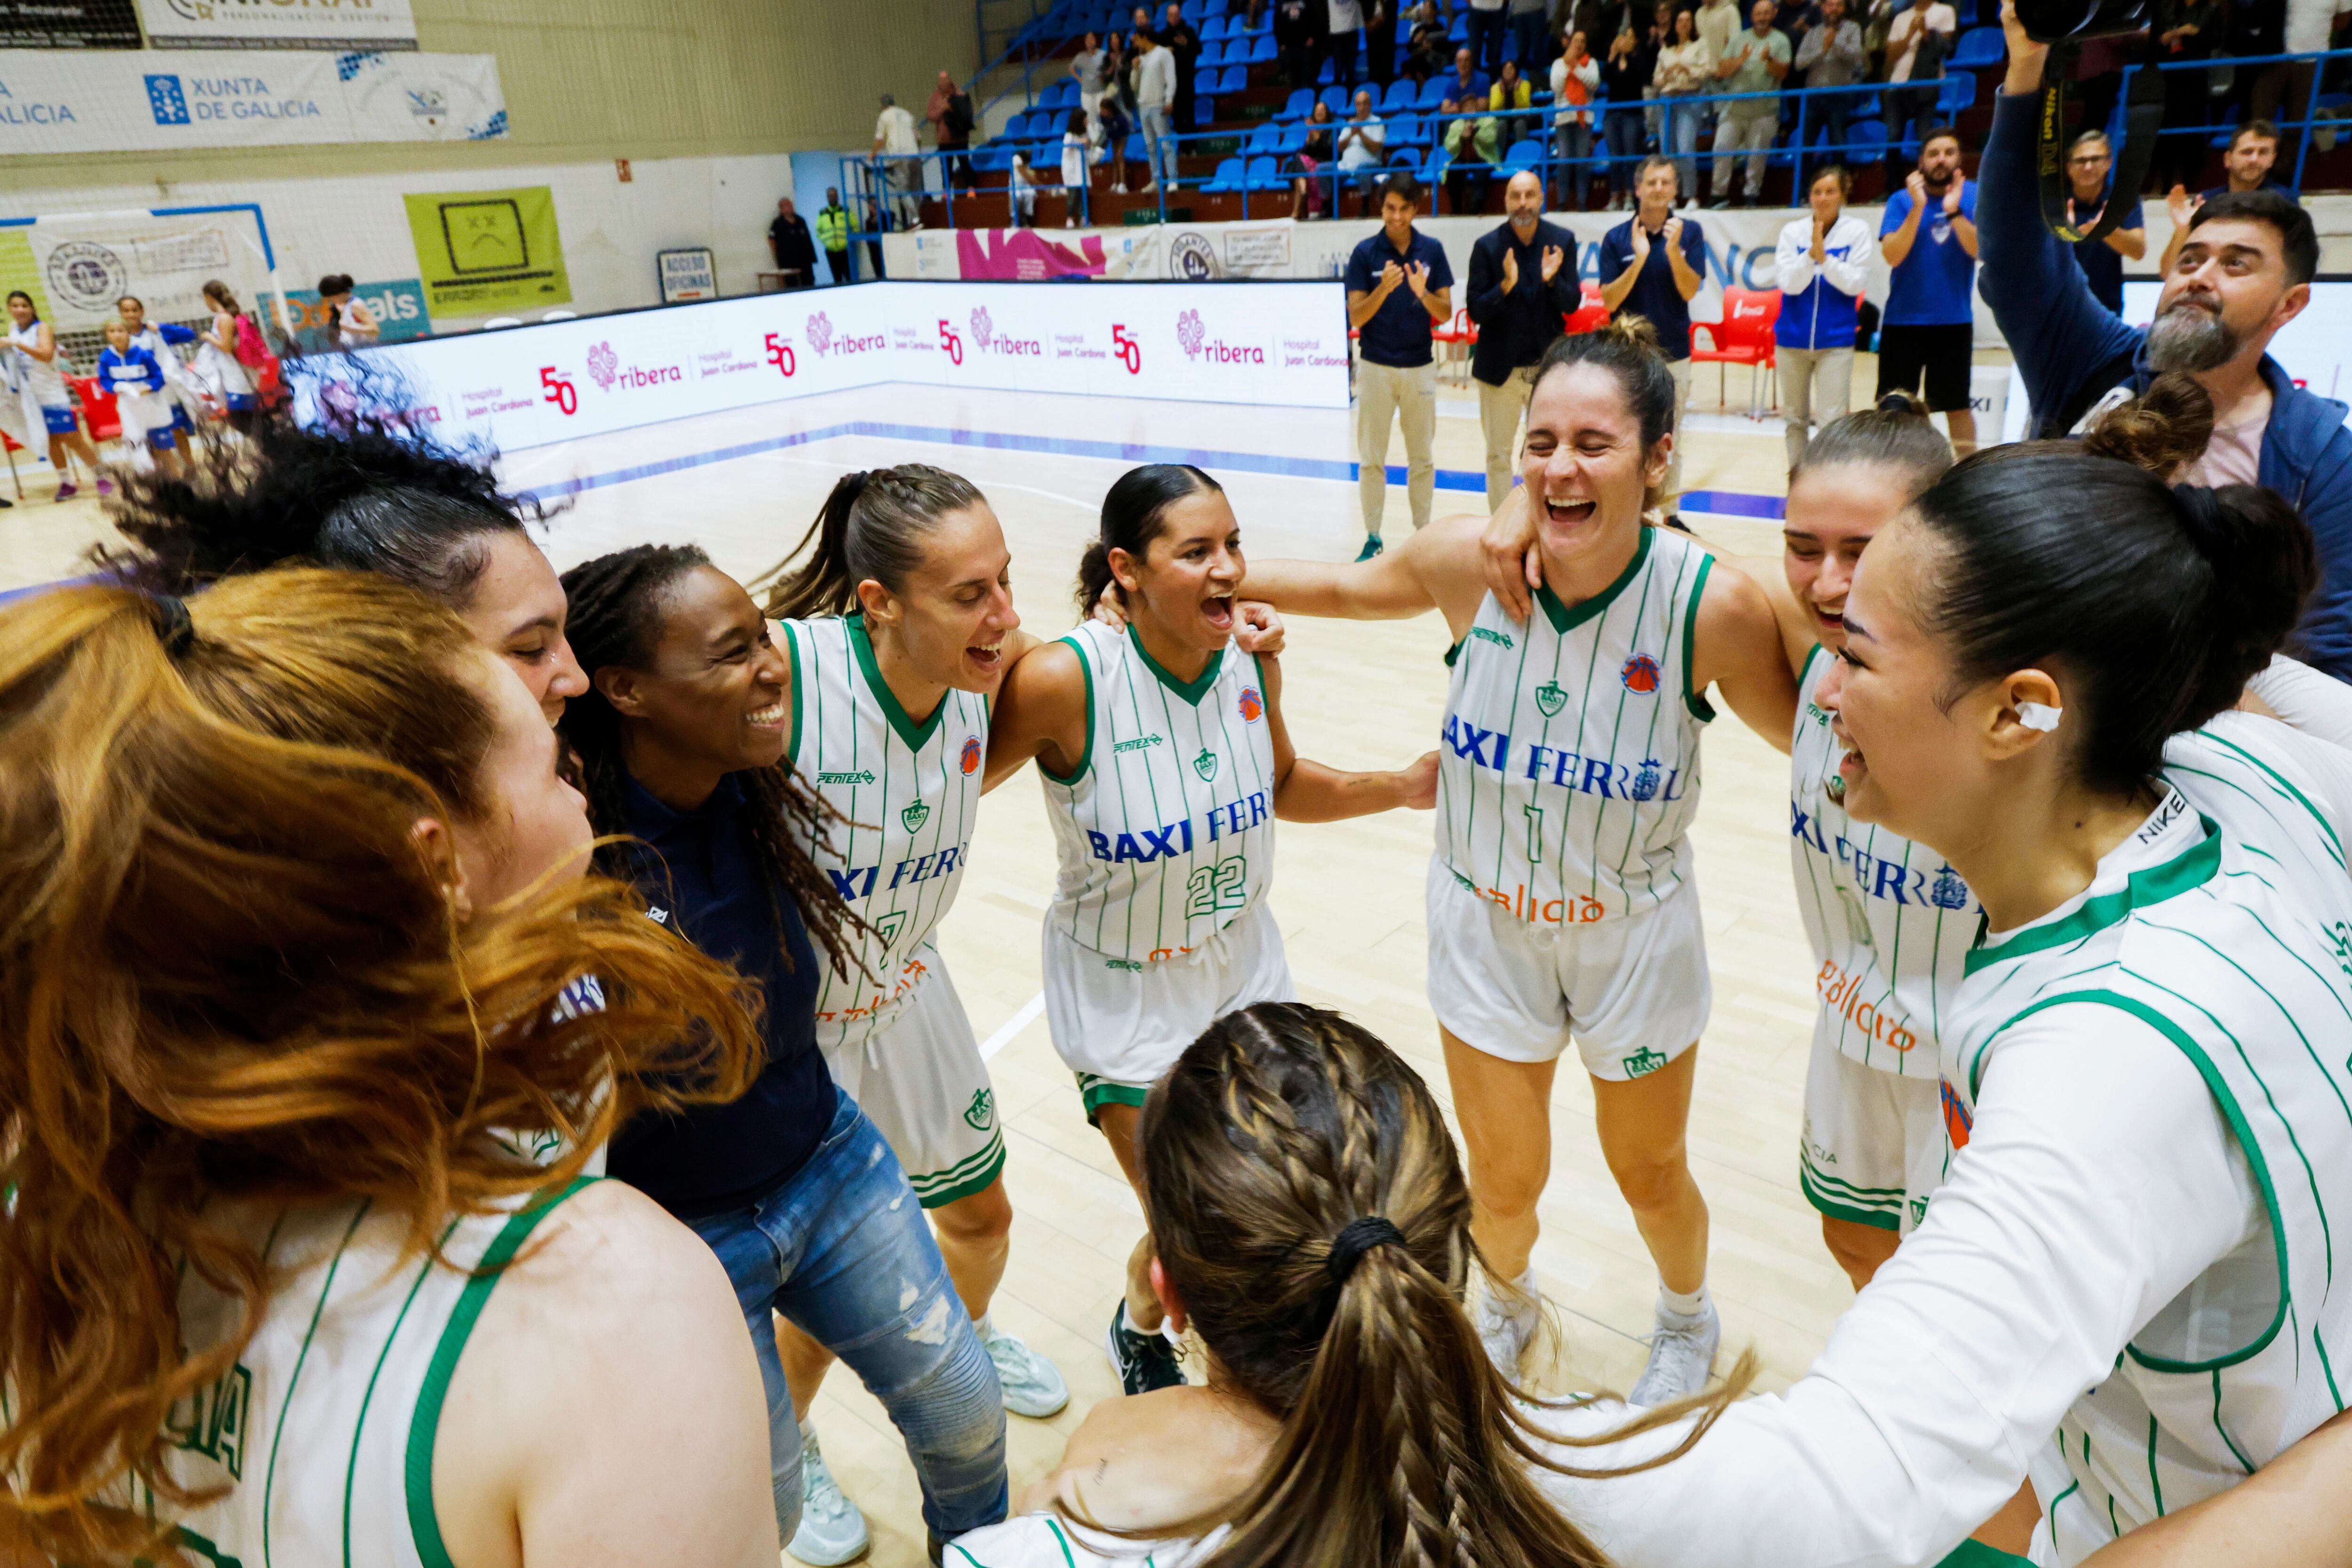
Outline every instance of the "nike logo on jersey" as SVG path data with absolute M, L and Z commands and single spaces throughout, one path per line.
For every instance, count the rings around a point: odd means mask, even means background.
M 895 864 L 885 891 L 947 876 L 960 868 L 968 846 L 958 845 Z M 879 871 L 885 868 L 878 866 L 844 868 L 825 868 L 837 894 L 845 900 L 862 900 L 872 895 L 880 885 Z
M 1593 757 L 1531 742 L 1526 748 L 1522 775 L 1527 781 L 1551 784 L 1575 792 L 1635 802 L 1679 800 L 1686 792 L 1679 784 L 1679 768 L 1667 769 L 1658 759 L 1646 758 L 1637 764 Z M 1449 713 L 1441 736 L 1455 756 L 1498 773 L 1505 773 L 1513 753 L 1510 733 L 1486 729 Z
M 1213 805 L 1202 820 L 1202 831 L 1197 840 L 1192 820 L 1189 818 L 1156 828 L 1145 827 L 1112 835 L 1090 830 L 1086 834 L 1095 858 L 1112 863 L 1147 863 L 1192 852 L 1197 841 L 1215 842 L 1242 833 L 1265 822 L 1269 815 L 1268 796 L 1261 791 L 1220 805 Z

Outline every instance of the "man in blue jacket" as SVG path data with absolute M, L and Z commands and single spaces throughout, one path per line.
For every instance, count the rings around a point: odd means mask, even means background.
M 2277 192 L 2255 191 L 2219 195 L 2196 210 L 2176 267 L 2165 279 L 2153 324 L 2145 330 L 2127 326 L 2098 304 L 2065 245 L 2048 232 L 2040 216 L 2035 163 L 2038 100 L 2048 47 L 2030 41 L 2015 19 L 2013 0 L 2003 0 L 2010 63 L 1979 169 L 1979 218 L 1983 291 L 2023 378 L 2037 437 L 2068 435 L 2111 392 L 2139 393 L 2162 371 L 2187 371 L 2210 393 L 2216 409 L 2215 433 L 2204 454 L 2180 479 L 2200 484 L 2261 483 L 2298 505 L 2316 541 L 2323 576 L 2299 629 L 2303 658 L 2340 679 L 2352 680 L 2352 432 L 2345 426 L 2346 405 L 2298 387 L 2266 351 L 2269 343 L 2307 304 L 2318 254 L 2308 214 Z

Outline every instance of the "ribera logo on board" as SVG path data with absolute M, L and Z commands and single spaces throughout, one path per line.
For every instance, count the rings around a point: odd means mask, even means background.
M 887 346 L 887 334 L 879 332 L 862 337 L 847 331 L 837 332 L 826 312 L 821 311 L 809 317 L 804 326 L 809 345 L 819 354 L 839 357 L 881 351 Z M 919 339 L 906 346 L 924 347 Z
M 683 368 L 675 363 L 643 365 L 621 363 L 609 341 L 598 342 L 590 349 L 587 357 L 588 374 L 602 392 L 639 389 L 684 382 Z
M 1019 337 L 1008 332 L 997 332 L 989 310 L 983 306 L 971 311 L 969 318 L 971 340 L 981 353 L 1003 356 L 1045 358 L 1045 345 L 1041 339 Z
M 1227 343 L 1221 339 L 1209 339 L 1205 325 L 1199 310 L 1188 310 L 1178 316 L 1177 331 L 1180 344 L 1191 360 L 1218 364 L 1265 364 L 1265 350 L 1260 345 Z

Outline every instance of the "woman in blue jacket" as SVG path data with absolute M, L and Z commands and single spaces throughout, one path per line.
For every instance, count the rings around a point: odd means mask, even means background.
M 1824 427 L 1848 412 L 1857 326 L 1857 307 L 1877 249 L 1871 225 L 1845 212 L 1851 175 L 1842 164 L 1822 167 L 1809 186 L 1810 215 L 1790 220 L 1779 236 L 1776 256 L 1782 302 L 1775 325 L 1775 343 L 1786 416 L 1784 432 L 1789 466 L 1793 469 L 1805 452 L 1814 420 Z M 1817 382 L 1821 394 L 1818 408 L 1813 396 Z

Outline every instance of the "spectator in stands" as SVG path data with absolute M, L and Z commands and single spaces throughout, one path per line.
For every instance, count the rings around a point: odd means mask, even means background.
M 1176 144 L 1168 139 L 1172 134 L 1171 119 L 1175 86 L 1172 55 L 1150 30 L 1138 28 L 1134 36 L 1140 54 L 1136 65 L 1135 90 L 1150 178 L 1143 189 L 1148 194 L 1159 191 L 1164 183 L 1173 184 L 1178 171 Z
M 1306 137 L 1303 146 L 1290 158 L 1294 198 L 1292 218 L 1330 216 L 1327 207 L 1327 193 L 1334 189 L 1328 177 L 1318 178 L 1318 174 L 1336 162 L 1334 141 L 1338 129 L 1328 101 L 1318 99 L 1305 122 Z
M 1403 73 L 1419 86 L 1446 71 L 1452 51 L 1447 24 L 1439 14 L 1436 0 L 1423 0 L 1409 34 Z
M 776 266 L 784 275 L 784 287 L 789 289 L 809 288 L 814 283 L 815 247 L 806 222 L 797 215 L 792 198 L 780 199 L 768 236 Z
M 1412 525 L 1417 531 L 1430 521 L 1434 487 L 1433 447 L 1436 414 L 1433 326 L 1450 318 L 1453 277 L 1442 245 L 1412 226 L 1419 208 L 1419 186 L 1411 173 L 1398 172 L 1388 180 L 1381 202 L 1382 229 L 1356 245 L 1344 269 L 1349 323 L 1359 332 L 1358 459 L 1361 511 L 1367 537 L 1358 560 L 1369 560 L 1381 552 L 1381 531 L 1386 501 L 1386 459 L 1392 418 L 1402 426 L 1407 456 L 1408 494 Z
M 2123 311 L 2123 260 L 2142 258 L 2146 249 L 2145 221 L 2141 201 L 2135 194 L 2120 194 L 2128 205 L 2116 227 L 2102 237 L 2074 242 L 2074 251 L 2095 298 L 2119 318 Z M 2067 149 L 2066 170 L 2070 184 L 2067 217 L 2078 228 L 2087 230 L 2098 221 L 2110 197 L 2109 184 L 2113 161 L 2111 143 L 2104 132 L 2095 129 L 2081 132 Z
M 1170 0 L 1158 35 L 1172 57 L 1175 74 L 1175 94 L 1173 101 L 1173 127 L 1179 133 L 1189 134 L 1195 130 L 1195 72 L 1202 47 L 1198 31 L 1183 16 L 1178 0 Z
M 1364 50 L 1370 79 L 1383 90 L 1396 79 L 1396 60 L 1397 0 L 1372 0 L 1365 17 L 1363 31 Z
M 1129 187 L 1126 172 L 1128 146 L 1134 134 L 1134 127 L 1118 97 L 1106 90 L 1097 116 L 1089 127 L 1096 149 L 1093 154 L 1096 161 L 1108 164 L 1112 177 L 1110 189 L 1113 194 L 1127 194 Z
M 1916 0 L 1891 20 L 1885 47 L 1886 79 L 1891 87 L 1885 97 L 1885 119 L 1888 136 L 1885 184 L 1890 193 L 1907 175 L 1902 166 L 1906 142 L 1914 138 L 1923 142 L 1937 120 L 1941 77 L 1958 29 L 1957 13 L 1948 0 Z
M 970 98 L 956 82 L 949 71 L 940 70 L 926 112 L 942 163 L 942 186 L 951 184 L 958 190 L 971 190 L 977 183 L 969 157 L 970 138 L 976 121 Z
M 1538 117 L 1531 112 L 1533 99 L 1530 84 L 1521 76 L 1517 60 L 1507 59 L 1496 82 L 1490 89 L 1486 107 L 1499 116 L 1501 139 L 1507 146 L 1535 132 Z
M 1097 116 L 1108 74 L 1108 58 L 1095 32 L 1089 31 L 1085 34 L 1081 48 L 1072 58 L 1070 70 L 1079 88 L 1079 107 L 1087 113 L 1091 126 Z
M 1690 384 L 1691 321 L 1688 305 L 1704 283 L 1705 237 L 1700 224 L 1675 216 L 1678 185 L 1673 160 L 1652 154 L 1639 168 L 1636 184 L 1638 204 L 1633 217 L 1607 231 L 1601 244 L 1598 263 L 1602 300 L 1613 318 L 1629 313 L 1642 315 L 1653 323 L 1676 386 L 1675 427 L 1678 435 Z M 1677 437 L 1664 490 L 1669 497 L 1680 494 L 1684 445 Z
M 1363 22 L 1360 0 L 1324 0 L 1327 28 L 1324 42 L 1324 57 L 1332 68 L 1334 83 L 1352 89 L 1357 79 L 1357 58 Z
M 1113 30 L 1104 39 L 1105 67 L 1105 103 L 1118 103 L 1122 114 L 1131 128 L 1135 123 L 1131 61 L 1127 36 Z
M 817 222 L 817 238 L 826 256 L 832 282 L 838 286 L 852 281 L 849 258 L 849 216 L 836 187 L 827 187 L 825 205 L 821 209 Z
M 1312 86 L 1323 47 L 1326 11 L 1325 0 L 1275 0 L 1273 28 L 1278 53 L 1278 73 L 1284 85 L 1292 89 Z
M 1061 142 L 1061 177 L 1066 205 L 1065 227 L 1077 227 L 1082 220 L 1090 222 L 1090 182 L 1087 169 L 1089 124 L 1084 110 L 1071 110 Z
M 2271 57 L 2285 52 L 2286 6 L 2283 0 L 2257 3 L 2238 0 L 2228 5 L 2222 56 L 2242 58 Z M 2271 66 L 2242 66 L 2232 68 L 2232 101 L 2239 121 L 2270 118 L 2281 103 L 2287 74 L 2284 61 Z
M 1563 54 L 1551 63 L 1549 78 L 1554 107 L 1553 124 L 1555 154 L 1561 163 L 1562 205 L 1576 211 L 1584 211 L 1590 180 L 1590 159 L 1592 142 L 1592 101 L 1601 85 L 1599 67 L 1591 55 L 1585 33 L 1572 28 L 1565 37 Z
M 1456 49 L 1454 58 L 1453 75 L 1446 81 L 1445 97 L 1458 101 L 1474 105 L 1486 101 L 1491 80 L 1490 76 L 1477 69 L 1472 49 L 1465 46 Z
M 1550 43 L 1553 34 L 1548 18 L 1548 0 L 1507 0 L 1507 24 L 1513 39 L 1515 55 L 1523 74 L 1531 77 L 1549 67 L 1550 57 Z
M 1012 156 L 1007 176 L 1008 227 L 1015 229 L 1034 225 L 1037 191 L 1042 183 L 1031 166 L 1025 151 L 1015 151 Z
M 2204 201 L 2229 193 L 2242 193 L 2263 189 L 2279 189 L 2292 201 L 2294 194 L 2284 190 L 2273 174 L 2282 142 L 2277 128 L 2267 121 L 2256 120 L 2239 126 L 2224 156 L 2225 183 L 2191 196 L 2177 184 L 2168 191 L 2166 201 L 2172 222 L 2172 233 L 2162 254 L 2158 270 L 2160 276 L 2169 276 L 2190 226 L 2189 217 Z
M 1533 171 L 1520 171 L 1507 182 L 1504 200 L 1507 221 L 1475 242 L 1470 263 L 1466 308 L 1479 332 L 1472 367 L 1485 445 L 1486 494 L 1490 512 L 1499 508 L 1511 489 L 1517 433 L 1531 390 L 1533 368 L 1580 301 L 1574 234 L 1542 219 L 1544 184 Z
M 1795 56 L 1794 68 L 1805 73 L 1804 87 L 1808 89 L 1845 87 L 1866 80 L 1870 66 L 1859 25 L 1847 16 L 1845 0 L 1822 0 L 1820 22 L 1807 30 Z M 1859 94 L 1832 93 L 1808 99 L 1804 121 L 1809 145 L 1817 129 L 1826 142 L 1823 162 L 1842 164 L 1848 125 Z
M 2344 0 L 2286 0 L 2283 47 L 2289 54 L 2315 54 L 2334 47 L 2334 35 L 2352 5 Z M 2286 63 L 2283 95 L 2273 104 L 2258 93 L 2251 119 L 2279 118 L 2301 122 L 2312 104 L 2315 62 L 2306 60 Z M 2281 147 L 2280 155 L 2292 167 L 2300 156 L 2305 133 L 2299 129 Z M 2330 131 L 2326 145 L 2332 148 L 2334 133 Z
M 1655 151 L 1664 152 L 1670 150 L 1665 109 L 1658 100 L 1660 96 L 1656 77 L 1656 65 L 1659 55 L 1674 42 L 1674 19 L 1677 8 L 1674 0 L 1657 0 L 1650 22 L 1643 30 L 1641 42 L 1650 60 L 1649 86 L 1644 89 L 1647 144 Z
M 2341 679 L 2352 679 L 2352 440 L 2344 404 L 2298 386 L 2266 351 L 2273 339 L 2305 309 L 2319 244 L 2309 216 L 2282 192 L 2256 190 L 2219 195 L 2189 214 L 2185 251 L 2166 275 L 2152 327 L 2132 328 L 2098 307 L 2061 241 L 2049 234 L 2041 216 L 2036 160 L 2039 100 L 2047 50 L 2004 16 L 2010 57 L 1982 163 L 1986 299 L 2012 352 L 2032 410 L 2034 437 L 2066 436 L 2108 392 L 2143 393 L 2159 372 L 2184 371 L 2202 384 L 2214 405 L 2214 430 L 2203 455 L 2178 479 L 2195 485 L 2262 484 L 2299 508 L 2317 543 L 2322 582 L 2301 622 L 2301 658 Z
M 2202 69 L 2186 68 L 2161 71 L 2165 92 L 2164 126 L 2181 132 L 2158 137 L 2152 173 L 2155 189 L 2189 185 L 2200 178 L 2206 152 L 2209 73 Z M 2221 37 L 2224 0 L 2158 0 L 2154 22 L 2155 39 L 2162 63 L 2184 65 L 2211 57 Z
M 1449 99 L 1442 101 L 1441 113 L 1464 115 L 1446 123 L 1444 143 L 1448 162 L 1446 176 L 1449 209 L 1454 216 L 1483 213 L 1494 170 L 1502 154 L 1498 121 L 1489 113 L 1474 116 L 1481 106 L 1478 102 L 1458 102 Z
M 1963 148 L 1956 128 L 1931 128 L 1920 150 L 1917 167 L 1886 202 L 1880 227 L 1880 249 L 1891 270 L 1889 295 L 1882 314 L 1875 398 L 1898 391 L 1917 395 L 1924 377 L 1926 407 L 1946 414 L 1949 437 L 1957 457 L 1975 449 L 1976 437 L 1970 386 L 1973 354 L 1974 277 L 1979 251 L 1976 216 L 1979 192 L 1962 173 Z
M 1355 177 L 1359 192 L 1360 215 L 1370 216 L 1386 158 L 1385 132 L 1381 121 L 1373 113 L 1372 92 L 1367 89 L 1355 92 L 1351 118 L 1337 132 L 1338 163 L 1341 171 Z
M 894 94 L 880 94 L 880 108 L 870 154 L 888 158 L 884 166 L 884 184 L 887 189 L 898 193 L 892 200 L 897 224 L 901 228 L 920 228 L 919 203 L 914 193 L 920 184 L 919 146 L 913 115 L 896 104 Z
M 1696 10 L 1694 19 L 1698 37 L 1706 44 L 1711 61 L 1720 62 L 1731 47 L 1731 41 L 1741 30 L 1739 13 L 1736 0 L 1708 0 Z M 1696 186 L 1690 186 L 1682 193 L 1687 197 L 1696 197 Z M 1710 84 L 1708 91 L 1718 90 Z
M 1715 144 L 1712 207 L 1721 209 L 1735 205 L 1734 174 L 1738 150 L 1748 150 L 1744 197 L 1748 205 L 1761 205 L 1768 158 L 1780 125 L 1780 100 L 1774 96 L 1734 100 L 1720 105 Z M 1715 67 L 1717 92 L 1741 94 L 1773 93 L 1791 67 L 1791 50 L 1788 36 L 1773 27 L 1776 7 L 1772 0 L 1754 0 L 1750 28 L 1735 36 L 1727 53 Z
M 1467 45 L 1481 71 L 1489 82 L 1499 73 L 1507 25 L 1506 0 L 1467 0 L 1468 20 Z
M 1713 80 L 1715 58 L 1707 43 L 1698 35 L 1696 16 L 1686 8 L 1675 14 L 1673 40 L 1660 52 L 1654 79 L 1666 109 L 1666 140 L 1661 149 L 1675 158 L 1682 200 L 1685 206 L 1696 205 L 1699 191 L 1696 150 L 1708 113 L 1707 104 L 1675 101 L 1705 94 Z
M 1612 212 L 1630 210 L 1634 205 L 1635 171 L 1643 150 L 1644 100 L 1650 89 L 1655 57 L 1636 32 L 1630 6 L 1623 24 L 1615 36 L 1601 73 L 1608 101 L 1602 126 L 1608 155 L 1609 208 Z
M 1775 325 L 1776 355 L 1786 416 L 1783 435 L 1789 464 L 1793 471 L 1809 444 L 1811 424 L 1827 426 L 1849 411 L 1858 310 L 1876 247 L 1870 224 L 1844 210 L 1851 186 L 1849 172 L 1843 164 L 1830 163 L 1817 172 L 1808 188 L 1809 213 L 1788 223 L 1779 236 L 1776 257 L 1782 302 Z

